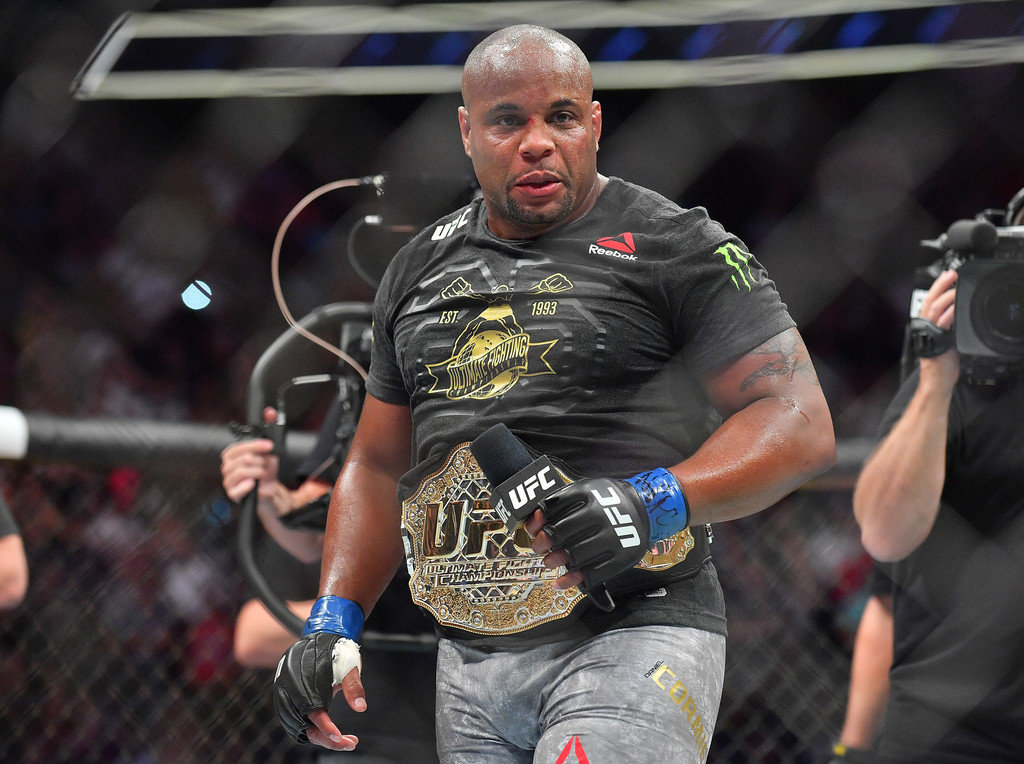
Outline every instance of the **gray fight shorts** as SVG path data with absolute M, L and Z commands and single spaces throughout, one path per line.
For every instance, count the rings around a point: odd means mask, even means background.
M 441 764 L 519 763 L 564 764 L 645 761 L 699 763 L 706 760 L 720 704 L 724 677 L 726 637 L 690 627 L 646 626 L 612 630 L 585 640 L 574 640 L 521 649 L 480 649 L 447 639 L 440 641 L 437 668 L 437 746 Z

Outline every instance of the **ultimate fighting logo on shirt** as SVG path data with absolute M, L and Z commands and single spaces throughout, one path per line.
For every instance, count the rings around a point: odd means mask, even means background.
M 451 355 L 442 362 L 426 365 L 433 382 L 430 393 L 442 393 L 451 400 L 467 398 L 484 399 L 501 396 L 516 384 L 520 378 L 556 373 L 544 357 L 559 340 L 535 342 L 518 322 L 510 304 L 503 299 L 499 290 L 489 296 L 473 293 L 471 285 L 461 275 L 441 291 L 441 297 L 470 296 L 491 303 L 471 320 L 455 342 Z M 546 277 L 529 291 L 535 294 L 556 293 L 573 289 L 573 283 L 561 273 Z

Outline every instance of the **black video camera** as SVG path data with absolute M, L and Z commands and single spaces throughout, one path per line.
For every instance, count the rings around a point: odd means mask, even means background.
M 935 355 L 953 346 L 961 356 L 962 374 L 968 382 L 993 385 L 1024 365 L 1024 226 L 1017 219 L 1024 203 L 1024 188 L 1005 210 L 984 210 L 973 219 L 956 221 L 939 239 L 920 242 L 928 250 L 941 252 L 941 257 L 926 268 L 918 269 L 908 331 L 910 345 L 917 356 Z M 942 270 L 953 269 L 958 271 L 956 306 L 953 331 L 944 338 L 915 319 L 925 292 Z

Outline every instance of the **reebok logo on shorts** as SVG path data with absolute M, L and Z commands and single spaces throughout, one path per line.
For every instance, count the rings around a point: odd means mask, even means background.
M 589 764 L 589 760 L 584 751 L 578 735 L 572 735 L 556 761 L 555 764 Z
M 625 232 L 615 236 L 599 238 L 596 243 L 589 245 L 589 254 L 599 254 L 620 259 L 634 261 L 638 259 L 635 254 L 636 250 L 632 232 Z

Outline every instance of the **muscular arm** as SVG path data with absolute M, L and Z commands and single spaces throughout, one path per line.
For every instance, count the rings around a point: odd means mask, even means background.
M 945 477 L 946 449 L 950 403 L 959 373 L 959 358 L 953 349 L 935 358 L 921 359 L 919 384 L 911 400 L 903 414 L 867 461 L 858 479 L 853 496 L 854 514 L 861 528 L 862 541 L 867 551 L 877 560 L 891 562 L 903 559 L 918 547 L 929 534 L 937 516 Z M 947 329 L 952 325 L 956 273 L 946 272 L 936 280 L 922 304 L 921 316 Z
M 360 419 L 341 474 L 332 493 L 324 540 L 320 588 L 321 597 L 329 595 L 355 602 L 367 617 L 404 557 L 400 529 L 401 512 L 396 493 L 398 480 L 410 466 L 412 418 L 407 406 L 388 404 L 367 394 Z M 305 638 L 290 648 L 279 665 L 277 678 L 279 713 L 289 724 L 302 723 L 293 706 L 299 693 L 307 701 L 314 667 L 303 658 L 307 649 L 315 651 L 315 640 L 324 637 L 321 632 Z M 304 732 L 310 742 L 334 750 L 351 750 L 359 743 L 356 736 L 343 734 L 327 713 L 326 703 L 304 714 L 311 724 Z M 351 708 L 360 713 L 368 707 L 357 663 L 339 683 L 329 662 L 326 667 Z M 297 650 L 301 667 L 288 663 Z M 315 702 L 324 702 L 319 692 Z
M 324 542 L 320 595 L 335 595 L 354 601 L 368 614 L 398 568 L 404 555 L 400 532 L 401 513 L 396 494 L 398 479 L 409 469 L 411 445 L 411 417 L 407 406 L 389 404 L 367 395 L 359 423 L 343 470 L 332 495 Z
M 726 419 L 693 456 L 670 468 L 685 490 L 690 507 L 691 526 L 740 518 L 763 510 L 834 464 L 836 456 L 833 426 L 828 408 L 800 333 L 794 328 L 780 333 L 757 348 L 712 373 L 703 382 L 711 400 Z
M 830 415 L 803 341 L 795 328 L 775 336 L 754 350 L 712 372 L 702 381 L 711 401 L 726 420 L 690 458 L 670 468 L 686 493 L 690 526 L 741 518 L 765 509 L 813 477 L 832 466 L 836 458 L 834 434 Z M 555 548 L 551 537 L 543 528 L 548 518 L 539 509 L 526 524 L 527 532 L 534 536 L 533 550 L 545 555 L 544 563 L 547 568 L 570 565 L 568 551 Z M 554 585 L 563 588 L 585 581 L 583 572 L 575 568 L 557 579 Z

